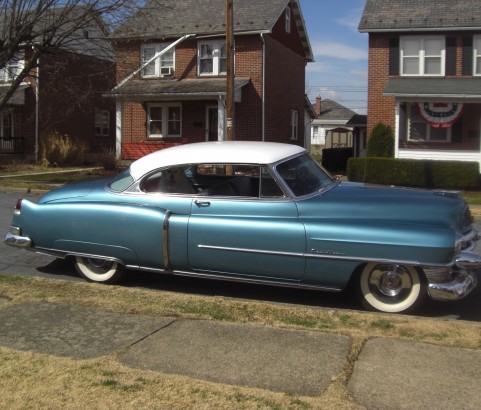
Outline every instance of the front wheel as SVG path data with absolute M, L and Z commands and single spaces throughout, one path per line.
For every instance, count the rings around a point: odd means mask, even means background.
M 114 284 L 119 282 L 123 276 L 123 268 L 121 265 L 114 261 L 96 258 L 77 256 L 75 260 L 75 266 L 78 273 L 85 279 L 90 282 L 109 284 Z
M 391 313 L 406 313 L 411 312 L 421 305 L 425 298 L 427 286 L 425 279 L 415 267 L 396 264 L 369 263 L 363 269 L 359 277 L 359 294 L 362 305 L 369 310 Z

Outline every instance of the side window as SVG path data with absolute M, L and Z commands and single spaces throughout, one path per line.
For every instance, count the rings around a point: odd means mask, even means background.
M 141 187 L 144 192 L 166 193 L 181 194 L 195 194 L 196 192 L 192 184 L 185 174 L 187 170 L 185 166 L 176 166 L 157 171 L 146 178 Z
M 281 198 L 286 196 L 276 181 L 269 172 L 267 167 L 261 167 L 261 181 L 260 194 L 261 198 Z
M 284 197 L 284 193 L 279 187 L 277 183 L 268 171 L 267 167 L 262 167 L 258 165 L 238 164 L 204 164 L 196 167 L 196 180 L 202 188 L 201 194 L 210 196 L 233 197 L 269 198 L 278 197 Z
M 475 35 L 473 44 L 474 62 L 474 75 L 479 76 L 481 75 L 481 36 L 476 36 Z

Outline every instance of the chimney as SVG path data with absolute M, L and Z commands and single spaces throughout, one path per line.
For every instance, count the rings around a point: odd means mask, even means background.
M 318 95 L 316 96 L 315 111 L 316 115 L 319 116 L 321 112 L 321 99 L 320 95 Z

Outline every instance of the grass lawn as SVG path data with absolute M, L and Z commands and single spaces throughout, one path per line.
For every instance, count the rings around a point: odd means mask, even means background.
M 354 363 L 364 343 L 370 338 L 380 337 L 481 350 L 481 337 L 479 324 L 460 321 L 446 321 L 405 316 L 296 306 L 215 296 L 202 296 L 158 290 L 150 290 L 49 279 L 15 276 L 0 274 L 0 297 L 6 301 L 0 307 L 25 301 L 43 301 L 53 303 L 66 303 L 117 312 L 153 316 L 211 320 L 342 334 L 349 336 L 352 342 L 347 365 L 332 381 L 326 392 L 318 397 L 305 397 L 203 381 L 182 376 L 132 369 L 122 364 L 114 354 L 87 360 L 76 360 L 0 347 L 1 408 L 97 409 L 172 408 L 301 409 L 321 408 L 326 409 L 351 409 L 360 408 L 352 400 L 347 385 Z

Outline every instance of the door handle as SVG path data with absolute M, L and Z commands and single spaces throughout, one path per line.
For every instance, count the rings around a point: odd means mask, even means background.
M 204 201 L 196 200 L 193 202 L 199 207 L 208 207 L 212 204 L 208 201 Z

